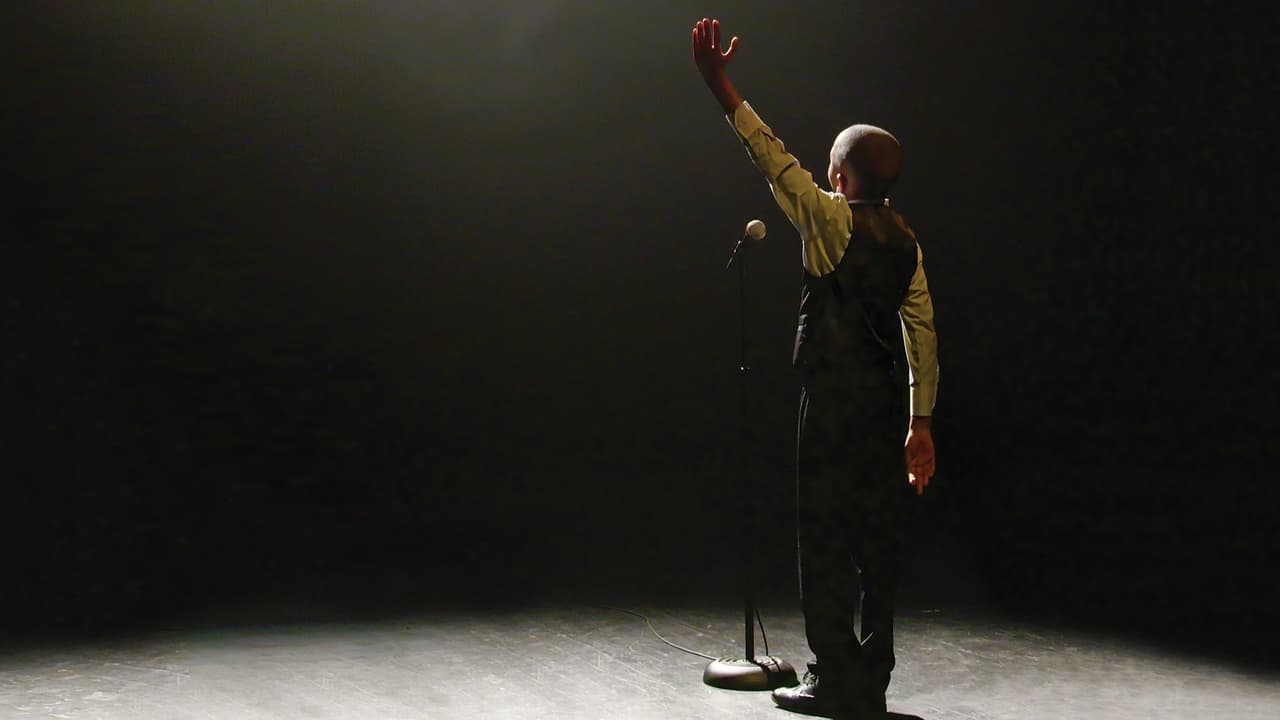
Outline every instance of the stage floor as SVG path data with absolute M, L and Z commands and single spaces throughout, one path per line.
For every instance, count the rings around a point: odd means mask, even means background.
M 288 624 L 237 624 L 174 629 L 127 638 L 5 651 L 0 660 L 0 718 L 197 719 L 333 718 L 346 720 L 524 718 L 699 719 L 787 718 L 791 715 L 773 707 L 767 694 L 718 690 L 701 684 L 705 660 L 665 646 L 635 617 L 602 606 L 564 606 L 480 614 L 453 611 L 358 623 Z M 889 696 L 890 710 L 931 720 L 1015 719 L 1058 720 L 1157 718 L 1163 719 L 1272 720 L 1280 716 L 1280 678 L 1195 657 L 1176 656 L 1098 636 L 1084 637 L 939 611 L 901 616 L 897 637 L 899 664 Z M 721 607 L 637 607 L 672 641 L 715 656 L 741 655 L 741 611 L 729 605 Z M 783 608 L 766 608 L 764 615 L 772 652 L 802 669 L 806 654 L 799 613 Z

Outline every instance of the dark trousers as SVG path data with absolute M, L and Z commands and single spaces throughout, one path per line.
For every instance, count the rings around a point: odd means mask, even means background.
M 798 551 L 802 606 L 808 643 L 816 658 L 810 669 L 818 674 L 824 692 L 835 694 L 843 703 L 863 710 L 884 710 L 884 694 L 895 662 L 893 647 L 894 590 L 899 567 L 902 504 L 909 496 L 903 448 L 907 426 L 906 391 L 888 382 L 853 383 L 845 379 L 810 377 L 802 392 L 798 426 Z M 855 633 L 855 614 L 861 609 L 861 635 Z

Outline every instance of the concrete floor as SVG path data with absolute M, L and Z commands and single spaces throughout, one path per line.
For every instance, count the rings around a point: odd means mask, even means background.
M 765 694 L 716 690 L 700 683 L 705 660 L 662 645 L 636 617 L 600 607 L 568 606 L 489 614 L 444 613 L 364 623 L 241 625 L 166 630 L 132 638 L 7 651 L 0 659 L 0 718 L 187 719 L 255 720 L 269 718 L 401 719 L 544 718 L 580 719 L 789 718 Z M 1158 718 L 1166 719 L 1273 720 L 1280 717 L 1280 677 L 1190 657 L 1177 657 L 1099 637 L 1080 637 L 936 611 L 902 616 L 898 633 L 899 666 L 889 695 L 889 709 L 931 720 L 1019 719 L 1056 720 Z M 740 610 L 728 607 L 640 608 L 670 640 L 720 657 L 741 654 Z M 799 614 L 775 607 L 764 612 L 773 652 L 802 669 L 807 656 Z

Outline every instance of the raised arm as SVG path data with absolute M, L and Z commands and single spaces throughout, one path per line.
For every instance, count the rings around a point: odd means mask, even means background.
M 739 38 L 733 37 L 727 49 L 721 49 L 719 21 L 702 19 L 693 27 L 693 58 L 708 88 L 723 108 L 728 119 L 740 137 L 754 163 L 768 181 L 779 206 L 797 229 L 803 241 L 803 260 L 805 268 L 813 275 L 820 276 L 832 272 L 847 244 L 852 222 L 852 214 L 845 198 L 837 193 L 827 192 L 815 185 L 811 174 L 802 168 L 798 160 L 787 152 L 782 142 L 741 97 L 728 75 L 727 66 L 738 50 Z

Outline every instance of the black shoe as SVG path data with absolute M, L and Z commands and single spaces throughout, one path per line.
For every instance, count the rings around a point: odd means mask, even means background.
M 830 688 L 823 688 L 816 673 L 810 671 L 805 673 L 800 685 L 793 687 L 779 688 L 772 691 L 772 699 L 780 708 L 793 712 L 808 715 L 833 718 L 838 717 L 847 717 L 851 714 L 841 704 Z
M 772 699 L 782 709 L 801 714 L 845 720 L 881 720 L 886 717 L 883 698 L 861 705 L 852 705 L 840 698 L 837 691 L 830 685 L 823 689 L 817 673 L 810 671 L 805 673 L 800 686 L 775 689 L 772 693 Z

